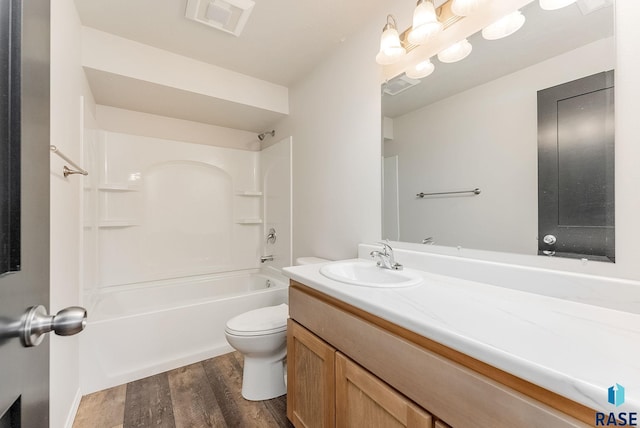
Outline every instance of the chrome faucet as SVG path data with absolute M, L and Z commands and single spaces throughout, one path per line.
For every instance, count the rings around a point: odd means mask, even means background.
M 370 253 L 370 255 L 375 261 L 377 258 L 377 266 L 381 268 L 395 270 L 402 270 L 403 266 L 395 261 L 393 249 L 388 243 L 388 242 L 380 242 L 378 243 L 384 246 L 382 251 L 375 250 Z
M 273 255 L 265 255 L 267 256 L 262 256 L 260 257 L 260 261 L 261 263 L 265 263 L 267 261 L 272 261 L 274 260 Z

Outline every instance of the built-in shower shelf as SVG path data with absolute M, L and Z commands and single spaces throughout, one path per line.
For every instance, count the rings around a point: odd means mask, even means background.
M 130 220 L 111 220 L 109 221 L 101 221 L 98 226 L 100 228 L 120 228 L 140 226 L 140 224 L 134 221 Z
M 264 194 L 260 191 L 239 191 L 235 194 L 238 196 L 258 197 L 263 195 Z
M 243 224 L 247 225 L 256 224 L 262 224 L 263 222 L 263 220 L 259 218 L 247 218 L 245 219 L 240 219 L 235 222 L 238 224 Z
M 134 186 L 127 184 L 102 184 L 98 186 L 98 190 L 103 191 L 129 192 L 134 192 L 139 191 L 139 186 Z

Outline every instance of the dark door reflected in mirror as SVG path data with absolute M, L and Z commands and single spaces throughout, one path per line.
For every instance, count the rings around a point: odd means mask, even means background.
M 13 15 L 21 10 L 10 1 L 0 1 L 0 275 L 7 272 L 19 270 L 20 264 L 20 88 L 20 20 Z
M 539 254 L 573 258 L 588 258 L 594 260 L 615 262 L 614 184 L 614 71 L 607 71 L 549 88 L 538 92 L 538 198 L 539 244 Z

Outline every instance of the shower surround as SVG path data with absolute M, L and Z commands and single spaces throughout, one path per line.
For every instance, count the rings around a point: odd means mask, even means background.
M 279 268 L 291 265 L 291 140 L 287 138 L 260 152 L 232 149 L 103 131 L 88 131 L 85 146 L 85 162 L 95 173 L 84 179 L 84 303 L 89 309 L 89 324 L 81 342 L 83 394 L 230 351 L 224 339 L 224 323 L 227 318 L 258 307 L 286 302 L 286 283 L 279 275 Z M 271 227 L 277 230 L 277 242 L 266 243 L 266 233 Z M 274 255 L 274 262 L 260 263 L 260 255 Z M 127 358 L 119 358 L 123 346 L 127 348 Z M 188 328 L 168 328 L 172 325 L 192 326 Z M 173 346 L 158 346 L 159 341 Z M 152 332 L 154 326 L 163 330 Z

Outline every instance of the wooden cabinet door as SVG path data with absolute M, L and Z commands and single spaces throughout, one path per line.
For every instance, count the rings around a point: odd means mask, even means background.
M 432 416 L 373 375 L 338 352 L 336 356 L 336 427 L 398 428 L 402 427 L 417 428 L 432 428 Z
M 292 320 L 288 320 L 287 336 L 287 416 L 296 428 L 329 428 L 335 426 L 335 349 Z

